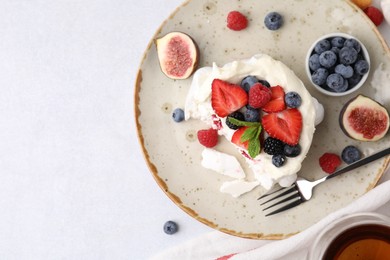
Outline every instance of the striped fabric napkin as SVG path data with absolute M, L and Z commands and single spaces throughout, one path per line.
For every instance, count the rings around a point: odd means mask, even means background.
M 241 238 L 228 235 L 218 231 L 214 231 L 195 239 L 166 250 L 150 258 L 154 260 L 178 259 L 183 260 L 187 259 L 194 260 L 225 260 L 264 259 L 268 260 L 275 259 L 293 259 L 301 260 L 305 258 L 312 243 L 318 234 L 325 227 L 336 220 L 344 216 L 355 213 L 366 212 L 377 212 L 385 215 L 390 216 L 390 178 L 389 169 L 388 169 L 376 187 L 349 205 L 337 211 L 332 213 L 314 225 L 302 232 L 287 239 L 274 241 L 266 240 L 254 240 Z

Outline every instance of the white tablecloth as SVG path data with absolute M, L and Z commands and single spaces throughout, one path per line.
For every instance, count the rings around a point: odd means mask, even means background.
M 168 199 L 154 181 L 146 166 L 136 136 L 133 114 L 133 97 L 135 76 L 145 48 L 159 25 L 183 1 L 179 0 L 126 0 L 59 0 L 55 1 L 35 0 L 1 0 L 0 5 L 0 90 L 0 259 L 144 259 L 166 248 L 212 230 L 188 216 Z M 162 226 L 166 220 L 175 220 L 180 226 L 180 231 L 171 237 L 163 233 Z M 390 30 L 387 24 L 379 28 L 390 43 Z

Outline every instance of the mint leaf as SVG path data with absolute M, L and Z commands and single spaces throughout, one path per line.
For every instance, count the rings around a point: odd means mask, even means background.
M 252 139 L 256 138 L 257 133 L 259 128 L 255 126 L 251 126 L 253 127 L 249 127 L 245 130 L 240 139 L 241 142 L 245 142 Z
M 261 126 L 260 122 L 248 122 L 239 120 L 232 117 L 228 117 L 229 122 L 235 125 L 240 126 Z
M 230 117 L 228 117 L 229 122 L 235 125 L 240 126 L 244 126 L 248 127 L 244 132 L 240 138 L 240 142 L 244 142 L 248 141 L 248 152 L 251 157 L 254 158 L 260 153 L 261 147 L 260 141 L 259 137 L 262 130 L 262 126 L 260 122 L 249 122 L 243 121 Z
M 255 138 L 249 141 L 248 148 L 248 152 L 251 157 L 254 158 L 260 153 L 260 148 L 261 150 L 260 144 L 260 140 Z

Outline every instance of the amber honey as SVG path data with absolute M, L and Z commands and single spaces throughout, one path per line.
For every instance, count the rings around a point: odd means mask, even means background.
M 367 224 L 358 226 L 348 229 L 337 236 L 330 244 L 324 255 L 323 259 L 328 260 L 355 260 L 359 259 L 372 260 L 385 260 L 390 259 L 390 228 L 382 225 Z

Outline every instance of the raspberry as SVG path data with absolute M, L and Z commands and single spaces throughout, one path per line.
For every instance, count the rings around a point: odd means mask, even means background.
M 248 21 L 246 17 L 241 13 L 237 11 L 230 11 L 227 17 L 227 27 L 232 30 L 237 31 L 238 31 L 242 30 L 246 28 L 248 24 Z
M 377 27 L 378 26 L 383 22 L 384 17 L 382 12 L 377 8 L 373 6 L 370 6 L 365 9 L 364 10 L 365 13 Z
M 209 129 L 199 130 L 197 133 L 197 135 L 199 143 L 208 148 L 211 148 L 218 144 L 218 133 L 216 129 L 211 128 Z
M 264 106 L 270 101 L 272 97 L 272 93 L 270 89 L 260 83 L 255 83 L 249 91 L 249 98 L 248 102 L 251 107 L 256 108 L 260 108 Z
M 319 163 L 323 171 L 330 174 L 334 172 L 339 165 L 341 165 L 341 161 L 340 157 L 336 154 L 330 153 L 324 153 L 319 159 Z

